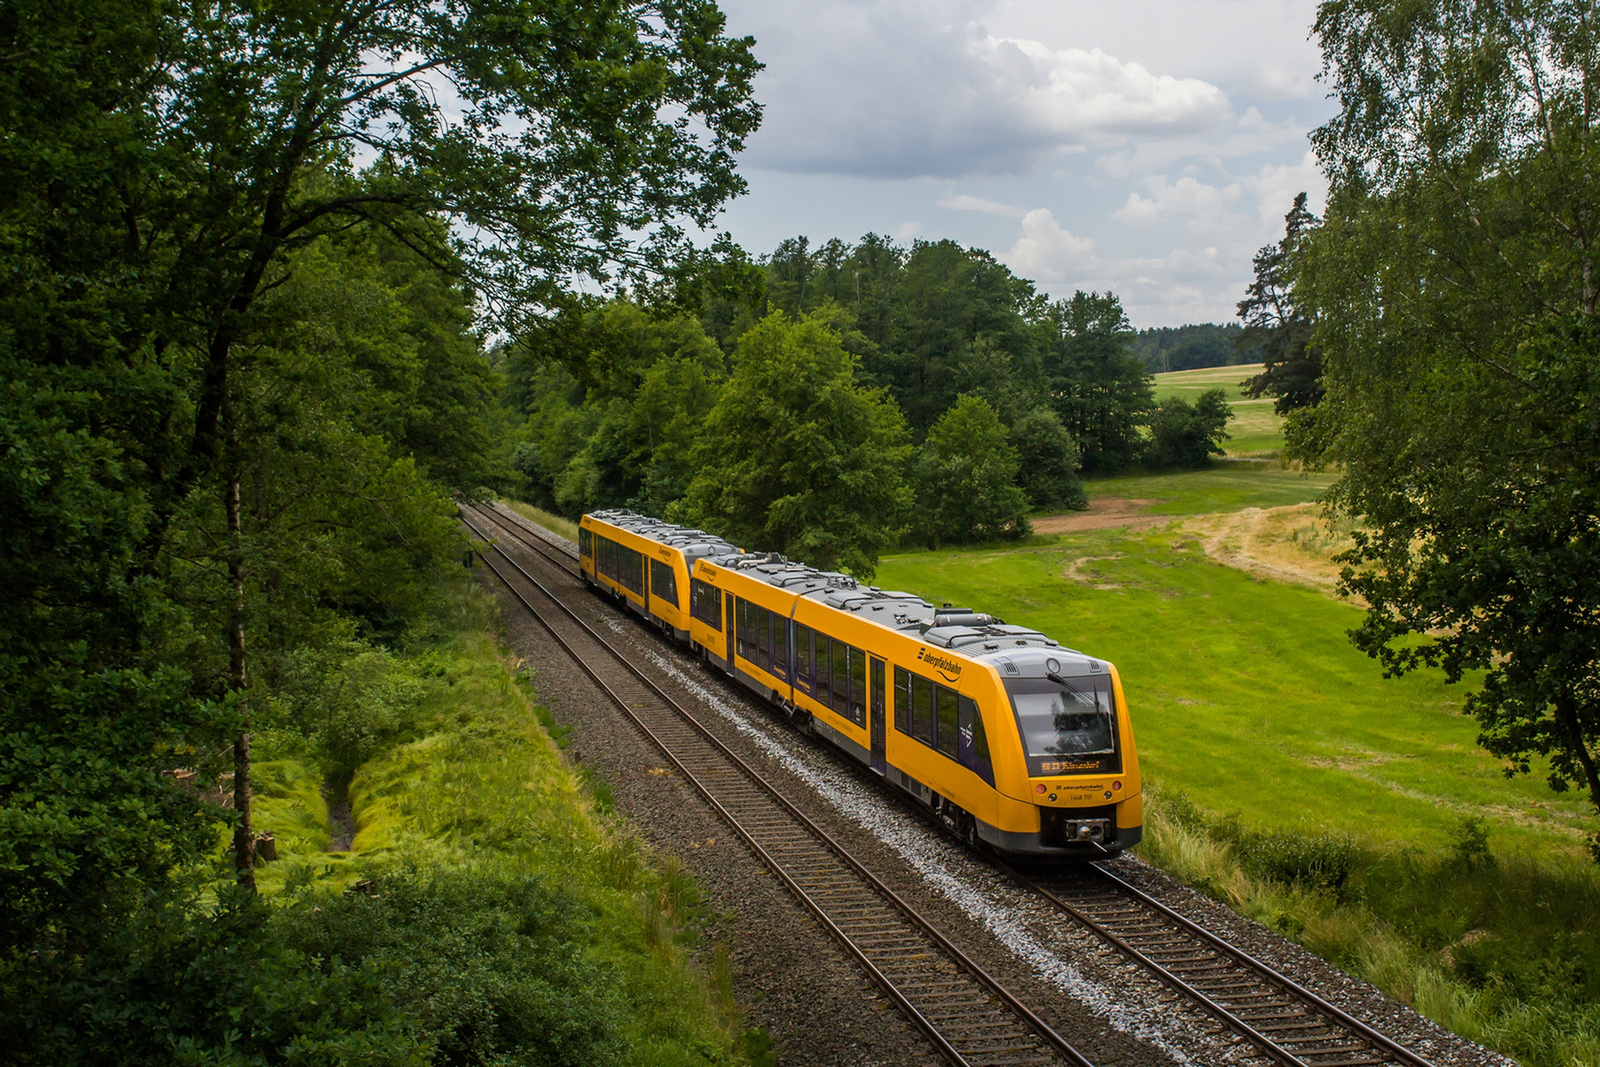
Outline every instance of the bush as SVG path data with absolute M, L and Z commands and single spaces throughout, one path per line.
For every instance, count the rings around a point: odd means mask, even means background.
M 432 1061 L 451 1064 L 600 1065 L 623 1062 L 627 1050 L 617 1002 L 619 981 L 585 952 L 592 918 L 569 894 L 539 878 L 477 870 L 397 872 L 338 898 L 306 897 L 283 914 L 280 924 L 286 940 L 305 954 L 348 968 L 391 975 L 393 996 L 410 1033 L 432 1051 Z
M 1226 423 L 1234 416 L 1223 389 L 1215 388 L 1202 393 L 1193 404 L 1178 397 L 1169 397 L 1158 404 L 1150 419 L 1150 439 L 1146 445 L 1145 459 L 1148 466 L 1199 468 L 1206 466 L 1212 454 L 1225 454 L 1219 441 L 1228 439 Z
M 1263 831 L 1245 835 L 1238 846 L 1241 862 L 1247 871 L 1257 877 L 1289 885 L 1339 890 L 1344 887 L 1361 855 L 1361 849 L 1349 836 L 1331 833 L 1305 834 L 1275 831 Z

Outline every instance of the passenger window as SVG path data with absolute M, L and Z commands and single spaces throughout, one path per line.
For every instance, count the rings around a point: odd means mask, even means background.
M 680 608 L 673 569 L 669 564 L 656 560 L 650 560 L 650 571 L 651 591 L 652 595 L 667 602 L 675 609 Z
M 974 770 L 988 782 L 993 785 L 993 768 L 982 717 L 975 701 L 964 695 L 959 697 L 959 706 L 961 743 L 958 750 L 960 762 Z
M 848 685 L 849 681 L 848 645 L 834 638 L 831 643 L 832 709 L 842 716 L 849 717 Z
M 774 612 L 773 617 L 772 646 L 772 658 L 775 671 L 785 678 L 789 677 L 789 664 L 787 635 L 789 620 Z
M 756 662 L 764 668 L 771 669 L 771 613 L 768 609 L 757 607 L 755 611 L 755 618 L 757 653 Z
M 896 729 L 903 733 L 911 733 L 911 711 L 910 674 L 906 670 L 896 667 L 894 671 L 894 720 Z
M 958 723 L 958 694 L 942 686 L 937 686 L 937 725 L 935 735 L 937 749 L 953 759 L 957 753 Z
M 580 529 L 579 533 L 580 551 L 580 555 L 586 557 L 592 557 L 592 535 L 589 529 Z
M 795 650 L 796 672 L 799 679 L 810 681 L 813 676 L 811 653 L 812 630 L 808 627 L 803 625 L 797 625 L 795 629 Z
M 830 639 L 818 631 L 814 634 L 815 648 L 815 676 L 812 695 L 825 706 L 829 705 L 830 681 Z
M 933 719 L 933 682 L 913 675 L 912 682 L 912 735 L 930 745 L 933 743 L 932 723 Z
M 867 688 L 866 680 L 867 668 L 866 656 L 863 651 L 852 646 L 848 648 L 849 654 L 850 691 L 849 696 L 850 719 L 858 725 L 864 725 L 866 721 L 866 710 Z

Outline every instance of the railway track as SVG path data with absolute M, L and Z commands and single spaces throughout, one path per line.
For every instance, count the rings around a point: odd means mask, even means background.
M 1429 1061 L 1285 976 L 1271 966 L 1203 928 L 1104 868 L 1093 864 L 1059 870 L 1023 872 L 1008 864 L 1000 864 L 1020 885 L 1073 920 L 1250 1045 L 1265 1059 L 1292 1067 L 1431 1067 Z M 572 553 L 516 514 L 496 507 L 491 516 L 496 525 L 551 562 L 574 574 Z
M 1429 1061 L 1296 983 L 1262 961 L 1211 933 L 1099 865 L 1027 874 L 1002 864 L 1023 886 L 1073 918 L 1119 952 L 1132 959 L 1173 990 L 1199 1006 L 1271 1060 L 1296 1067 L 1431 1067 Z
M 953 1064 L 975 1067 L 1062 1064 L 1091 1067 L 1091 1062 L 903 900 L 705 728 L 682 706 L 512 557 L 493 543 L 493 532 L 482 510 L 463 507 L 464 522 L 487 543 L 480 555 L 512 593 L 611 700 L 661 752 L 677 773 L 697 791 L 866 971 L 878 986 Z M 548 554 L 556 547 L 532 534 L 550 548 L 518 540 L 570 573 Z M 510 531 L 510 520 L 500 519 L 494 525 Z

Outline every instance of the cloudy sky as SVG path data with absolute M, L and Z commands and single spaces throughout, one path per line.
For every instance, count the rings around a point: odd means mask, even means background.
M 1116 291 L 1136 327 L 1229 320 L 1250 276 L 1253 251 L 1277 237 L 1295 192 L 1307 190 L 1319 211 L 1324 186 L 1309 152 L 1307 133 L 1334 113 L 1316 76 L 1320 57 L 1308 37 L 1315 0 L 722 0 L 731 33 L 753 35 L 766 69 L 756 82 L 766 119 L 741 161 L 751 191 L 730 207 L 720 224 L 752 253 L 766 253 L 787 236 L 854 241 L 870 230 L 901 240 L 951 238 L 988 251 L 1056 297 L 1080 288 Z

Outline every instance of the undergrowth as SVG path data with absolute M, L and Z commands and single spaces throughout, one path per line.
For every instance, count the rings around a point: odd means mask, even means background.
M 1234 815 L 1217 816 L 1198 809 L 1183 793 L 1151 791 L 1146 802 L 1146 830 L 1141 856 L 1244 915 L 1260 921 L 1456 1033 L 1505 1053 L 1530 1067 L 1600 1067 L 1600 878 L 1576 862 L 1492 853 L 1483 820 L 1464 819 L 1450 849 L 1380 849 L 1342 833 L 1252 829 Z
M 566 732 L 535 699 L 533 670 L 502 653 L 491 599 L 464 579 L 451 585 L 435 613 L 389 663 L 365 664 L 346 696 L 372 695 L 360 729 L 324 731 L 336 744 L 283 727 L 266 734 L 257 824 L 276 834 L 280 859 L 257 872 L 264 896 L 278 902 L 275 921 L 285 942 L 307 956 L 358 973 L 384 974 L 391 1002 L 422 1054 L 434 1063 L 761 1064 L 773 1061 L 768 1039 L 746 1028 L 714 945 L 708 974 L 690 953 L 710 912 L 697 886 L 676 857 L 655 855 L 613 814 L 605 783 L 561 757 Z M 330 854 L 324 783 L 346 768 L 356 833 L 348 854 Z

